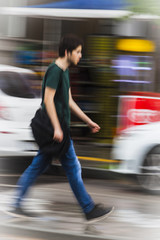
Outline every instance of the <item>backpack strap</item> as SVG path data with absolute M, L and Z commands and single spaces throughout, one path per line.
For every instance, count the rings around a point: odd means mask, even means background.
M 44 77 L 44 83 L 42 91 L 42 96 L 41 107 L 42 105 L 44 100 L 44 96 L 46 84 L 47 77 L 49 73 L 54 67 L 54 65 L 50 65 L 48 68 Z

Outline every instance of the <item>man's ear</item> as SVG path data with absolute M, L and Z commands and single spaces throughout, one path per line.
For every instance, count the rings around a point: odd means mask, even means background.
M 65 52 L 65 56 L 68 56 L 68 53 L 66 49 Z
M 71 55 L 71 53 L 69 51 L 65 50 L 65 56 L 67 57 Z

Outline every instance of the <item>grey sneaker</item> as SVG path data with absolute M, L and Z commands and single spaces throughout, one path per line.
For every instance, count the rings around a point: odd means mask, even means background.
M 104 206 L 100 204 L 96 204 L 95 206 L 90 212 L 86 213 L 85 214 L 86 218 L 88 223 L 92 223 L 102 220 L 110 215 L 114 209 L 114 207 L 105 208 Z
M 30 218 L 36 218 L 37 216 L 31 213 L 25 211 L 20 207 L 15 207 L 10 210 L 4 211 L 9 215 L 15 217 Z

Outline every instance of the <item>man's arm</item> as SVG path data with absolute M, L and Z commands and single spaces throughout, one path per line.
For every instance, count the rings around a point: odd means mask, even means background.
M 72 112 L 83 121 L 88 125 L 89 128 L 90 126 L 91 131 L 94 133 L 98 132 L 100 129 L 99 125 L 92 121 L 79 107 L 75 102 L 72 97 L 71 90 L 70 88 L 69 90 L 69 105 Z
M 56 141 L 61 142 L 63 139 L 63 132 L 60 125 L 57 114 L 54 102 L 53 100 L 56 92 L 56 89 L 53 89 L 49 87 L 46 87 L 45 90 L 44 98 L 44 102 L 46 109 L 46 110 L 51 121 L 52 125 L 54 129 L 54 134 L 53 139 Z

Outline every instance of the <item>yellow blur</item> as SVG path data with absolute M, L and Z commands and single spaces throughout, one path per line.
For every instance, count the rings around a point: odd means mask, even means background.
M 155 50 L 155 45 L 152 41 L 148 40 L 138 39 L 120 39 L 118 40 L 117 41 L 117 47 L 116 45 L 117 50 L 127 51 L 136 52 L 154 52 Z

